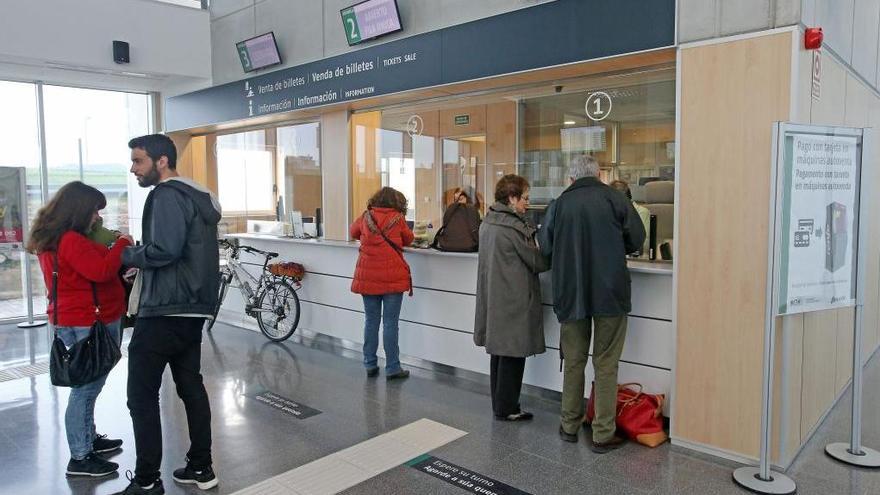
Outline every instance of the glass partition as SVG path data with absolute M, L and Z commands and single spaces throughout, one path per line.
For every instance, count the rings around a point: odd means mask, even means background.
M 223 219 L 221 223 L 221 232 L 228 233 L 247 232 L 249 220 L 253 231 L 258 231 L 255 222 L 290 222 L 291 214 L 298 211 L 306 224 L 313 223 L 318 211 L 322 207 L 323 195 L 320 144 L 320 125 L 316 123 L 304 123 L 216 136 L 216 158 L 218 197 L 223 208 Z M 270 232 L 283 233 L 283 227 L 276 226 Z M 309 234 L 313 235 L 318 232 L 310 229 Z
M 139 236 L 142 209 L 148 190 L 139 187 L 130 171 L 130 151 L 127 146 L 130 138 L 150 133 L 150 104 L 149 95 L 47 85 L 43 87 L 44 97 L 48 174 L 47 181 L 50 196 L 63 185 L 74 180 L 80 180 L 101 190 L 107 198 L 107 206 L 101 213 L 105 227 Z
M 364 211 L 368 199 L 382 186 L 391 186 L 403 192 L 409 203 L 407 219 L 439 230 L 443 213 L 452 202 L 456 191 L 465 191 L 469 200 L 484 214 L 493 197 L 494 184 L 503 174 L 515 172 L 517 102 L 497 95 L 481 99 L 468 101 L 466 105 L 456 105 L 450 101 L 432 104 L 353 114 L 351 121 L 351 157 L 352 187 L 351 217 L 356 218 Z
M 4 118 L 0 120 L 0 135 L 7 144 L 0 158 L 0 167 L 22 167 L 26 168 L 27 204 L 28 215 L 31 221 L 42 203 L 40 167 L 40 150 L 38 130 L 38 114 L 36 86 L 32 84 L 0 81 L 0 105 L 4 110 Z M 8 244 L 0 244 L 0 319 L 26 316 L 27 309 L 27 296 L 25 287 L 23 250 Z M 20 228 L 20 214 L 13 198 L 18 198 L 17 191 L 8 191 L 0 187 L 0 227 Z M 33 295 L 44 293 L 40 270 L 35 261 L 36 257 L 31 257 Z M 33 297 L 35 313 L 45 313 L 45 298 Z
M 674 73 L 669 69 L 627 75 L 583 80 L 562 87 L 561 92 L 523 98 L 519 103 L 520 120 L 519 173 L 527 178 L 532 186 L 531 201 L 536 220 L 540 221 L 542 209 L 570 185 L 566 169 L 574 156 L 585 154 L 595 157 L 600 164 L 600 179 L 607 183 L 623 181 L 633 202 L 648 209 L 644 216 L 646 231 L 650 233 L 652 216 L 656 235 L 653 246 L 646 244 L 643 257 L 653 252 L 657 259 L 670 259 L 673 233 L 675 162 L 675 88 Z
M 323 187 L 321 163 L 321 143 L 320 127 L 319 123 L 305 123 L 276 128 L 278 174 L 279 180 L 279 197 L 283 198 L 281 203 L 283 215 L 293 211 L 299 211 L 305 217 L 317 216 L 317 210 L 322 209 L 323 195 Z
M 130 153 L 126 143 L 133 137 L 149 133 L 152 127 L 150 95 L 58 86 L 0 81 L 0 105 L 4 110 L 4 118 L 0 123 L 0 135 L 5 145 L 0 166 L 26 167 L 26 189 L 28 214 L 30 222 L 47 199 L 42 196 L 42 183 L 46 183 L 50 198 L 62 185 L 74 180 L 81 180 L 101 190 L 107 198 L 107 206 L 101 213 L 107 227 L 138 236 L 144 200 L 148 191 L 139 187 L 129 172 Z M 32 256 L 32 295 L 26 294 L 21 252 L 0 248 L 0 319 L 21 317 L 25 315 L 27 298 L 31 297 L 35 314 L 45 313 L 46 292 L 39 266 Z M 48 175 L 44 176 L 41 170 L 41 145 L 46 151 Z M 39 136 L 39 121 L 41 109 L 45 125 L 45 136 L 41 143 Z M 44 96 L 42 110 L 37 103 L 40 90 Z
M 407 219 L 428 224 L 438 230 L 442 215 L 457 191 L 466 191 L 470 201 L 484 213 L 493 200 L 495 182 L 506 173 L 517 173 L 527 178 L 532 187 L 530 196 L 535 219 L 540 220 L 542 210 L 569 185 L 567 168 L 573 156 L 589 154 L 600 162 L 600 179 L 606 182 L 625 181 L 635 202 L 642 203 L 657 217 L 658 243 L 671 241 L 675 168 L 675 67 L 666 66 L 629 73 L 586 77 L 554 83 L 408 105 L 404 104 L 351 115 L 351 219 L 360 216 L 370 196 L 382 186 L 391 186 L 403 192 L 409 200 Z

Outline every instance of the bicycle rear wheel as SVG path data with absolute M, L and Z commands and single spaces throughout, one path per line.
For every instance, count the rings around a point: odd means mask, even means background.
M 221 306 L 229 285 L 229 281 L 227 275 L 222 272 L 220 274 L 218 297 L 217 302 L 212 313 L 212 318 L 206 319 L 204 330 L 210 332 L 217 318 Z
M 269 284 L 259 295 L 254 309 L 260 330 L 269 339 L 276 342 L 284 341 L 294 333 L 298 325 L 300 314 L 300 303 L 296 292 L 290 284 L 282 280 L 278 280 Z

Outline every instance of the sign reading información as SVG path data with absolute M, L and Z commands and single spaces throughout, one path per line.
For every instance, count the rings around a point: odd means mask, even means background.
M 597 10 L 594 2 L 579 0 L 557 0 L 539 5 L 370 46 L 327 58 L 168 98 L 165 107 L 165 128 L 169 131 L 192 129 L 384 95 L 618 55 L 673 46 L 675 27 L 675 0 L 616 0 Z M 351 11 L 345 21 L 349 31 L 354 24 L 358 35 L 365 38 L 392 26 L 387 16 L 395 13 L 392 2 L 361 3 L 362 12 Z M 277 31 L 276 35 L 283 48 L 285 32 Z M 584 29 L 583 19 L 590 19 L 590 29 Z M 637 9 L 642 15 L 634 17 L 630 14 Z M 600 102 L 598 111 L 605 111 L 604 103 Z

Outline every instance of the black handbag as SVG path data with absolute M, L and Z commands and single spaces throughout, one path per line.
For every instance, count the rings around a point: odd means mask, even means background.
M 100 318 L 100 307 L 95 283 L 91 283 L 92 292 L 95 309 L 95 321 L 90 328 L 88 337 L 67 348 L 58 335 L 57 325 L 58 319 L 58 258 L 55 252 L 53 262 L 52 285 L 52 296 L 54 303 L 53 323 L 54 329 L 54 338 L 50 354 L 50 377 L 52 385 L 66 387 L 78 387 L 92 382 L 111 371 L 121 357 L 120 343 L 116 342 Z

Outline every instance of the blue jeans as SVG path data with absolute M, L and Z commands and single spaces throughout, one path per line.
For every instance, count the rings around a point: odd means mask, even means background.
M 381 295 L 363 295 L 365 314 L 364 342 L 363 346 L 364 364 L 367 369 L 377 368 L 378 332 L 381 318 L 383 325 L 383 342 L 386 358 L 385 374 L 392 374 L 401 370 L 399 358 L 398 336 L 399 330 L 398 322 L 403 298 L 403 293 L 392 293 Z
M 78 387 L 71 388 L 65 415 L 65 428 L 72 459 L 81 460 L 93 451 L 93 442 L 96 437 L 96 431 L 94 423 L 94 412 L 96 400 L 104 385 L 107 375 L 105 375 L 92 382 Z M 75 343 L 88 337 L 90 327 L 68 327 L 60 326 L 55 328 L 59 337 L 66 346 L 70 347 Z M 120 319 L 105 325 L 117 344 L 121 343 Z

